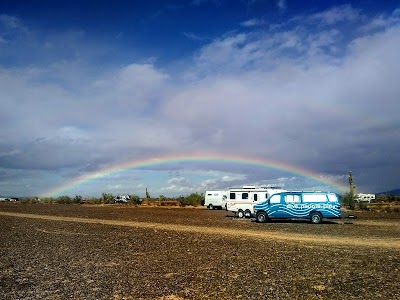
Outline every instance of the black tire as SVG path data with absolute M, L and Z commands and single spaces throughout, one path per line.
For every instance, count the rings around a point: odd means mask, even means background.
M 310 222 L 313 224 L 320 224 L 322 221 L 322 217 L 321 213 L 317 212 L 312 212 L 310 215 Z
M 267 222 L 268 218 L 268 216 L 266 212 L 262 211 L 258 212 L 257 211 L 256 218 L 256 222 L 259 223 L 263 223 Z
M 248 209 L 246 209 L 245 212 L 245 216 L 246 218 L 250 218 L 251 216 L 252 215 L 250 210 Z
M 243 210 L 240 209 L 237 214 L 238 218 L 243 218 L 245 215 L 243 211 Z
M 208 207 L 209 210 L 213 210 L 214 208 L 215 207 L 211 204 L 209 204 Z

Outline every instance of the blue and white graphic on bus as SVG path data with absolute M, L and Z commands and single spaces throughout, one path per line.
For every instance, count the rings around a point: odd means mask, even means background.
M 324 192 L 303 192 L 284 192 L 272 195 L 264 202 L 253 207 L 257 222 L 264 222 L 269 219 L 278 218 L 282 219 L 291 218 L 307 218 L 313 223 L 320 223 L 323 218 L 341 218 L 340 201 L 338 196 L 336 193 Z

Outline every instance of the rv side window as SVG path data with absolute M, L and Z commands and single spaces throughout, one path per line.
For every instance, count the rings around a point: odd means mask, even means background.
M 267 192 L 265 195 L 265 199 L 268 199 L 269 195 Z
M 257 196 L 259 195 L 255 194 L 254 195 L 254 201 L 257 201 Z
M 270 204 L 279 203 L 280 203 L 280 195 L 274 195 L 272 196 L 271 196 L 270 200 Z
M 242 193 L 242 199 L 248 199 L 248 193 Z
M 288 203 L 300 203 L 301 201 L 300 199 L 300 195 L 296 195 L 297 194 L 293 195 L 285 195 L 284 198 L 285 202 Z
M 326 202 L 327 200 L 327 198 L 325 194 L 303 194 L 303 202 L 308 203 L 322 202 Z
M 207 194 L 208 196 L 212 196 L 212 194 Z
M 230 199 L 235 199 L 236 197 L 236 193 L 230 193 Z

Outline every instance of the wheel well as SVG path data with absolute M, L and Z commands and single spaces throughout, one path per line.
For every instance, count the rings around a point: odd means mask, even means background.
M 322 213 L 320 211 L 314 210 L 315 211 L 311 211 L 309 215 L 310 216 L 314 213 L 318 213 L 322 218 Z

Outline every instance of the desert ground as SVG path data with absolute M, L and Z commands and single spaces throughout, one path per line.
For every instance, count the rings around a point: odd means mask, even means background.
M 210 211 L 203 208 L 138 207 L 127 205 L 79 205 L 0 203 L 0 299 L 400 299 L 400 213 L 354 212 L 358 219 L 345 219 L 329 221 L 316 225 L 303 221 L 275 221 L 259 224 L 250 219 L 237 219 L 229 212 L 221 210 Z

